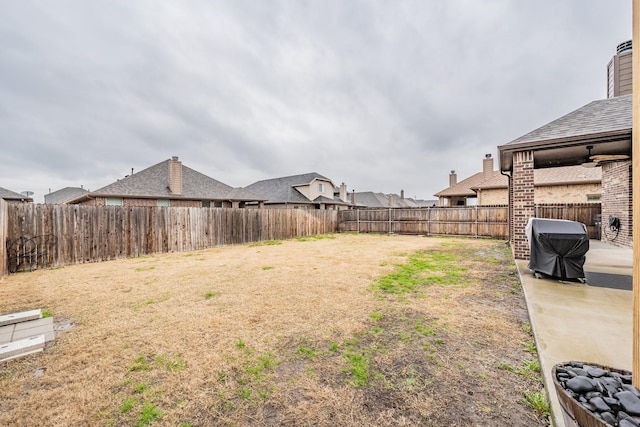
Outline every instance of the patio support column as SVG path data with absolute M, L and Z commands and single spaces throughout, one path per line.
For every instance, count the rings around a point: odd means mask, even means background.
M 637 185 L 640 181 L 640 55 L 636 55 L 640 44 L 640 0 L 633 0 L 632 7 L 632 43 L 636 50 L 632 57 L 632 159 L 632 229 L 633 251 L 633 340 L 632 347 L 633 361 L 632 365 L 633 383 L 636 387 L 640 387 L 640 185 Z
M 511 240 L 513 254 L 515 259 L 529 259 L 529 248 L 525 231 L 525 227 L 529 219 L 534 216 L 534 158 L 533 151 L 523 151 L 521 152 L 515 152 L 513 156 L 513 172 L 511 183 L 510 195 L 512 206 L 510 214 Z

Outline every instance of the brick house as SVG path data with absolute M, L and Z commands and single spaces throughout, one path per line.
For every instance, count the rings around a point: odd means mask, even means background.
M 111 184 L 94 191 L 86 193 L 65 202 L 69 204 L 135 206 L 213 207 L 231 207 L 235 208 L 244 207 L 248 203 L 253 203 L 260 208 L 265 200 L 242 188 L 234 188 L 187 167 L 175 156 L 141 171 L 127 176 Z
M 536 170 L 540 169 L 580 165 L 601 168 L 602 240 L 618 246 L 632 247 L 632 187 L 631 161 L 632 95 L 625 95 L 592 102 L 504 145 L 498 146 L 500 171 L 508 175 L 510 239 L 515 258 L 528 260 L 529 252 L 524 228 L 528 219 L 533 216 L 537 190 L 534 185 L 534 175 Z M 614 233 L 608 226 L 608 220 L 611 216 L 617 218 L 620 225 Z
M 561 201 L 565 203 L 599 203 L 601 198 L 601 168 L 584 168 L 580 166 L 565 166 L 534 170 L 535 204 L 554 203 Z M 493 158 L 488 153 L 483 160 L 483 171 L 475 174 L 459 182 L 453 170 L 449 177 L 450 186 L 436 194 L 440 206 L 467 206 L 476 204 L 480 206 L 499 205 L 507 205 L 509 201 L 508 196 L 508 177 L 493 169 L 494 165 Z

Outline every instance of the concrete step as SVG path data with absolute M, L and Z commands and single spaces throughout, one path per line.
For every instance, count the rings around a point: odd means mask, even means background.
M 3 315 L 0 316 L 0 327 L 3 326 L 33 320 L 38 319 L 42 317 L 41 310 L 37 309 L 38 310 L 33 310 Z
M 39 335 L 3 344 L 0 344 L 0 362 L 9 360 L 42 351 L 45 345 L 45 335 Z
M 52 341 L 55 337 L 54 325 L 53 324 L 53 317 L 48 317 L 4 326 L 0 327 L 0 344 L 2 344 L 38 335 L 44 335 L 46 342 Z

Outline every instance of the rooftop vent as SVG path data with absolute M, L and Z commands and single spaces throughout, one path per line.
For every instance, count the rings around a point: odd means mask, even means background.
M 632 50 L 632 40 L 628 40 L 628 41 L 621 43 L 617 46 L 617 54 L 619 54 L 623 52 L 628 50 Z

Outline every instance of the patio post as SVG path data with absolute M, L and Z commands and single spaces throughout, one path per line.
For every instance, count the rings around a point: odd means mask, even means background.
M 635 49 L 632 59 L 632 106 L 632 175 L 633 249 L 633 358 L 632 369 L 634 386 L 640 387 L 640 53 L 640 7 L 640 0 L 633 0 L 632 25 L 633 29 L 632 44 Z

